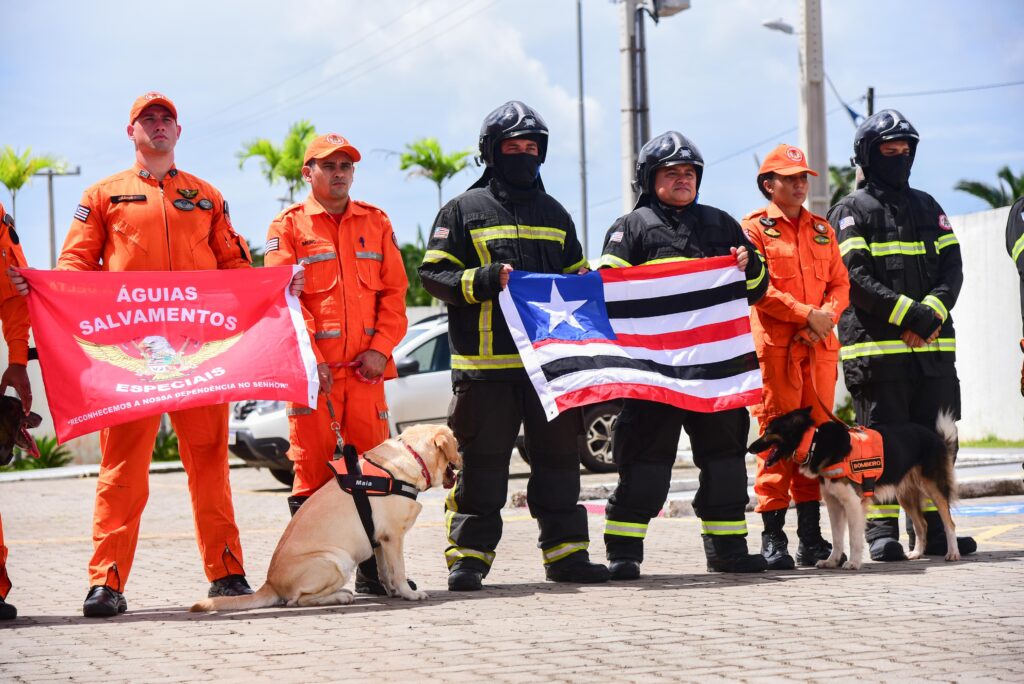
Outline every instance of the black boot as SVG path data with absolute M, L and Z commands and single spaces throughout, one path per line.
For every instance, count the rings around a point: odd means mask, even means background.
M 799 541 L 796 559 L 797 564 L 806 567 L 814 567 L 818 561 L 827 559 L 831 555 L 832 545 L 821 535 L 820 518 L 820 502 L 816 501 L 797 503 L 797 530 Z M 845 563 L 846 559 L 844 553 L 841 563 Z
M 290 512 L 293 518 L 299 509 L 309 497 L 307 496 L 289 496 L 287 500 Z
M 639 579 L 641 565 L 637 560 L 623 559 L 609 561 L 608 567 L 610 575 L 610 579 L 619 581 Z
M 767 562 L 764 556 L 757 554 L 748 554 L 746 535 L 702 535 L 705 554 L 707 561 L 707 568 L 709 572 L 745 573 L 764 572 L 767 568 Z
M 358 565 L 355 580 L 355 587 L 356 593 L 380 596 L 387 596 L 387 591 L 379 579 L 378 570 L 375 556 L 372 556 Z M 413 580 L 406 578 L 410 588 L 415 591 L 417 587 Z
M 577 552 L 564 559 L 545 565 L 545 576 L 548 581 L 568 583 L 580 583 L 587 584 L 608 582 L 610 578 L 610 571 L 606 565 L 591 562 L 586 552 Z
M 762 512 L 764 530 L 761 535 L 761 554 L 766 560 L 768 570 L 790 570 L 795 568 L 794 558 L 788 553 L 788 539 L 783 529 L 787 510 L 783 508 L 775 510 Z
M 899 535 L 898 518 L 871 519 L 867 520 L 865 538 L 869 545 L 870 556 L 873 561 L 899 561 L 906 560 L 906 556 L 899 542 Z
M 482 580 L 487 573 L 488 567 L 481 562 L 474 559 L 463 559 L 449 569 L 448 586 L 449 591 L 478 591 L 482 589 Z
M 947 545 L 944 525 L 938 511 L 923 511 L 927 527 L 924 555 L 944 556 L 947 554 Z M 971 537 L 957 537 L 958 552 L 962 556 L 973 554 L 977 549 L 977 542 Z M 916 538 L 912 523 L 908 518 L 909 549 L 913 549 Z
M 123 594 L 105 585 L 93 585 L 89 591 L 83 605 L 83 616 L 88 617 L 112 617 L 125 612 L 127 607 L 126 601 Z
M 6 603 L 4 599 L 0 597 L 0 620 L 10 620 L 16 618 L 17 614 L 17 609 L 13 605 Z

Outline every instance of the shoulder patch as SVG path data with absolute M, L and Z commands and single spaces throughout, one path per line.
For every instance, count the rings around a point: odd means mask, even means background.
M 840 220 L 838 228 L 842 230 L 855 225 L 856 221 L 853 216 L 847 216 Z
M 624 235 L 624 231 L 616 231 L 611 233 L 608 240 L 610 243 L 615 242 L 622 242 Z
M 268 253 L 270 252 L 279 250 L 280 246 L 280 237 L 274 237 L 267 240 L 264 249 L 264 253 Z
M 91 208 L 84 206 L 86 205 L 79 204 L 76 209 L 74 213 L 74 218 L 79 221 L 86 222 L 91 212 Z
M 768 227 L 764 229 L 764 234 L 765 234 L 773 238 L 777 238 L 781 236 L 781 232 L 776 229 L 772 227 Z
M 815 235 L 813 239 L 816 243 L 824 245 L 830 243 L 831 241 L 829 237 L 825 235 Z
M 777 222 L 773 219 L 764 216 L 759 219 L 759 223 L 764 226 L 768 228 L 775 226 Z
M 939 228 L 950 232 L 953 228 L 948 218 L 945 214 L 940 214 L 938 220 Z
M 431 238 L 438 239 L 445 239 L 449 237 L 450 233 L 450 229 L 446 227 L 439 227 L 441 226 L 435 228 Z
M 828 228 L 826 224 L 819 222 L 814 222 L 814 230 L 821 235 L 824 235 L 828 233 Z

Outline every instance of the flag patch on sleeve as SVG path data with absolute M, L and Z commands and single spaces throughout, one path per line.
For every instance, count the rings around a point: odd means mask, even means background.
M 446 227 L 436 227 L 432 237 L 436 239 L 444 239 L 448 237 L 450 233 L 450 229 Z
M 621 242 L 624 235 L 624 231 L 617 231 L 612 233 L 609 237 L 609 242 Z
M 279 248 L 279 237 L 275 237 L 267 240 L 265 247 L 264 252 L 267 253 L 278 250 Z
M 91 212 L 90 208 L 83 205 L 79 204 L 74 214 L 74 218 L 84 223 L 88 218 Z
M 849 216 L 840 220 L 839 225 L 839 229 L 842 230 L 854 225 L 855 223 L 855 217 Z

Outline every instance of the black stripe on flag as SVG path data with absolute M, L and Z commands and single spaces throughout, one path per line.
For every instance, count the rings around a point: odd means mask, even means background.
M 618 356 L 575 356 L 556 359 L 541 366 L 545 376 L 549 382 L 561 376 L 582 371 L 589 371 L 620 368 L 656 373 L 666 377 L 681 380 L 714 380 L 726 378 L 757 370 L 759 366 L 755 352 L 750 352 L 727 360 L 689 366 L 672 366 L 648 360 L 626 358 Z
M 653 317 L 698 310 L 739 299 L 746 300 L 746 283 L 742 280 L 713 288 L 659 297 L 605 302 L 609 319 L 631 319 Z

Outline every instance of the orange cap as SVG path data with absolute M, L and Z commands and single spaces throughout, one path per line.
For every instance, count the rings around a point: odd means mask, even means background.
M 814 176 L 819 175 L 807 166 L 806 157 L 803 151 L 797 147 L 781 143 L 766 156 L 759 170 L 758 175 L 772 172 L 782 175 L 793 175 L 805 172 Z
M 155 91 L 150 91 L 135 100 L 130 110 L 129 123 L 134 123 L 141 114 L 144 109 L 153 105 L 161 105 L 169 109 L 175 120 L 177 120 L 177 113 L 176 108 L 172 101 L 164 95 Z
M 320 159 L 329 156 L 337 151 L 341 151 L 347 154 L 351 158 L 353 162 L 358 162 L 361 158 L 359 151 L 344 137 L 334 133 L 316 137 L 307 147 L 304 157 L 304 164 L 309 162 L 312 159 Z

